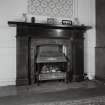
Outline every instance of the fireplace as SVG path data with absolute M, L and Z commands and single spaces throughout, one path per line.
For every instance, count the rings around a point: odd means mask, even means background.
M 87 29 L 91 27 L 85 26 L 80 26 L 60 25 L 54 25 L 37 23 L 33 23 L 17 22 L 9 21 L 8 24 L 13 26 L 14 25 L 16 26 L 17 30 L 16 42 L 17 44 L 16 48 L 17 50 L 17 60 L 16 85 L 27 85 L 37 83 L 39 83 L 39 81 L 46 80 L 60 79 L 64 79 L 67 83 L 71 81 L 82 81 L 84 78 L 84 39 L 83 34 L 86 30 Z

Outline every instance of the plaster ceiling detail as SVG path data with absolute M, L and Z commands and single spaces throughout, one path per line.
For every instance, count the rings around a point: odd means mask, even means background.
M 32 15 L 49 16 L 47 17 L 56 17 L 71 18 L 73 15 L 73 0 L 28 0 L 28 13 Z

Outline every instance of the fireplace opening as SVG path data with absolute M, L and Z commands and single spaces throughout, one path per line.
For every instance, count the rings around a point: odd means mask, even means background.
M 36 60 L 35 58 L 35 64 L 36 66 L 35 71 L 36 69 L 35 73 L 37 78 L 36 77 L 35 82 L 39 83 L 39 81 L 45 80 L 49 80 L 64 79 L 66 82 L 66 75 L 67 67 L 67 63 L 66 52 L 64 51 L 64 47 L 63 45 L 55 44 L 42 44 L 44 45 L 39 45 L 35 48 L 38 50 L 36 50 L 37 52 L 35 56 Z

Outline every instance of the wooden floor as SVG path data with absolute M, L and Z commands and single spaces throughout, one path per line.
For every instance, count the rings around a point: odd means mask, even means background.
M 32 85 L 34 86 L 26 86 L 16 87 L 14 86 L 0 87 L 0 105 L 20 105 L 20 104 L 16 104 L 16 102 L 21 104 L 22 105 L 28 105 L 25 103 L 29 103 L 46 102 L 59 101 L 72 100 L 86 98 L 100 96 L 105 96 L 105 84 L 102 82 L 95 80 L 91 81 L 75 82 L 69 83 L 71 84 L 66 84 L 62 82 L 45 82 L 40 84 L 40 86 Z M 22 104 L 23 103 L 25 104 Z
M 0 87 L 0 97 L 9 96 L 23 95 L 28 94 L 36 94 L 47 93 L 51 92 L 49 93 L 58 92 L 65 91 L 73 89 L 79 90 L 82 89 L 91 89 L 93 88 L 104 87 L 104 83 L 100 81 L 96 80 L 91 80 L 93 81 L 85 80 L 87 81 L 79 82 L 72 82 L 68 84 L 67 84 L 62 81 L 51 81 L 41 82 L 39 86 L 38 86 L 34 84 L 35 85 L 23 86 L 10 86 Z

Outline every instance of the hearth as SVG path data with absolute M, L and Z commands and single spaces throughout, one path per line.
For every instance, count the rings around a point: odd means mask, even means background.
M 83 34 L 86 30 L 87 29 L 91 27 L 84 26 L 80 26 L 60 25 L 51 25 L 47 24 L 33 23 L 17 22 L 9 21 L 8 24 L 16 25 L 17 29 L 16 44 L 17 42 L 17 64 L 16 81 L 16 85 L 27 85 L 37 83 L 42 80 L 43 80 L 64 79 L 66 82 L 75 81 L 80 81 L 84 79 L 84 39 Z

